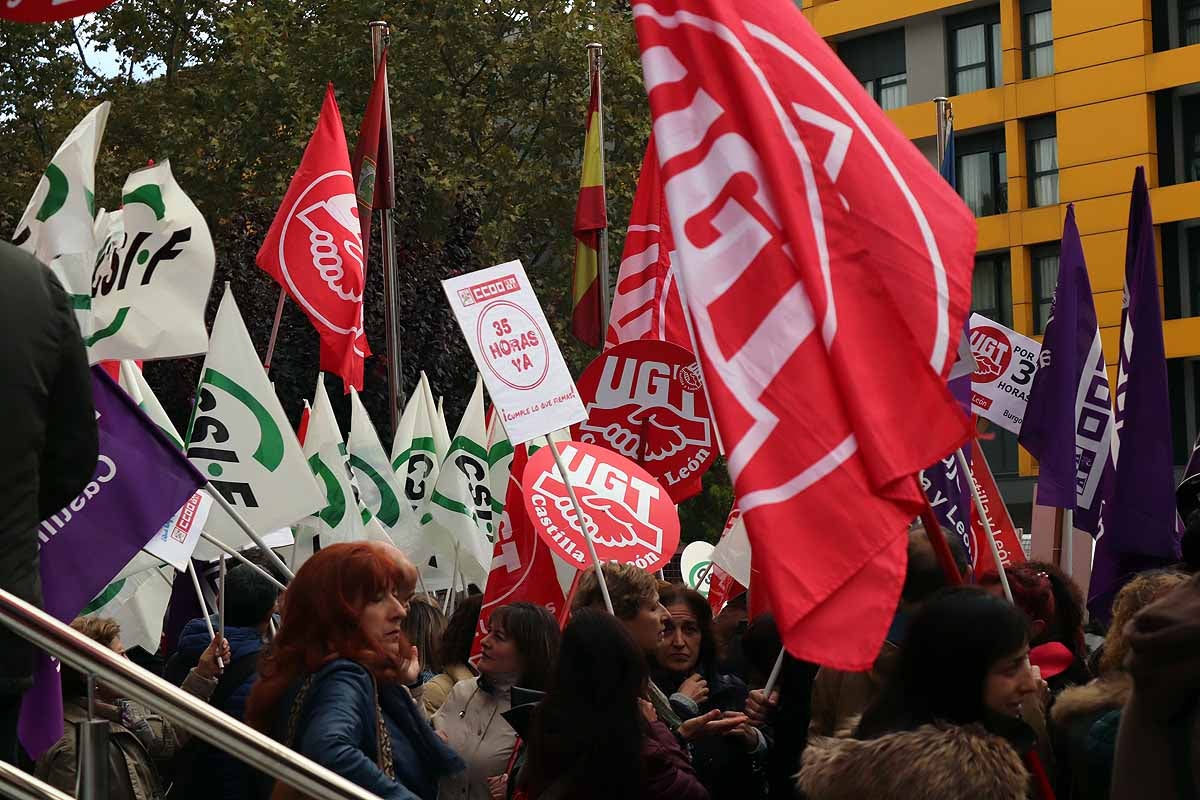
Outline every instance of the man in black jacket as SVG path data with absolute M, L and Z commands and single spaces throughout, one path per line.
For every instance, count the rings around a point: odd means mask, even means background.
M 31 256 L 6 243 L 0 242 L 0 485 L 0 588 L 34 604 L 41 604 L 37 529 L 39 522 L 68 505 L 92 477 L 98 459 L 98 441 L 87 356 L 69 297 L 50 270 Z M 16 724 L 21 694 L 32 684 L 33 649 L 0 624 L 0 761 L 16 762 Z

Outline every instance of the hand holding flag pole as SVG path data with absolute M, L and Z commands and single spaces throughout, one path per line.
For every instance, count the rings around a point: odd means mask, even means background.
M 189 561 L 187 570 L 192 582 L 196 596 L 201 608 L 204 621 L 211 640 L 216 640 L 216 633 L 211 621 L 209 609 L 199 582 L 194 566 L 193 562 Z M 224 665 L 223 661 L 218 655 L 217 660 L 218 665 L 223 671 Z

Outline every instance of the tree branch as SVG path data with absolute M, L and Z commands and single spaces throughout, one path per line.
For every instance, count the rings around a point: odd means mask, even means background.
M 103 83 L 105 79 L 93 70 L 88 62 L 81 42 L 78 35 L 78 29 L 74 19 L 71 22 L 71 31 L 73 40 L 79 55 L 80 62 L 86 71 L 96 80 Z

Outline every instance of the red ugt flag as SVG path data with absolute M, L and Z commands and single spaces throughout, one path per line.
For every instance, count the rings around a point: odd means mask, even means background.
M 627 230 L 622 259 L 613 298 L 605 348 L 640 339 L 652 339 L 670 342 L 692 351 L 678 288 L 671 266 L 670 255 L 673 245 L 654 140 L 651 134 L 641 169 Z
M 320 369 L 340 375 L 348 393 L 351 386 L 362 390 L 364 359 L 370 352 L 363 327 L 363 250 L 357 204 L 342 122 L 331 83 L 328 87 L 318 123 L 255 262 L 282 286 L 304 311 L 320 336 Z
M 923 506 L 914 474 L 968 440 L 968 422 L 945 386 L 969 303 L 975 240 L 974 219 L 959 198 L 862 89 L 790 0 L 650 0 L 633 6 L 675 248 L 674 266 L 694 324 L 702 365 L 754 554 L 756 590 L 765 589 L 787 649 L 798 658 L 857 671 L 871 666 L 895 610 L 906 566 L 906 525 Z
M 480 652 L 482 639 L 487 634 L 487 624 L 493 611 L 502 606 L 517 602 L 528 602 L 547 607 L 557 618 L 564 608 L 565 598 L 557 577 L 553 555 L 547 545 L 537 533 L 527 515 L 521 480 L 529 459 L 527 446 L 522 444 L 515 447 L 505 498 L 504 510 L 494 546 L 492 563 L 471 653 L 473 657 Z

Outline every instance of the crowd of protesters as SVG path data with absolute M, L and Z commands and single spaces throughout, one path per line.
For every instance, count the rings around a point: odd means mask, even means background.
M 564 621 L 542 607 L 520 602 L 498 607 L 480 628 L 481 595 L 462 596 L 448 619 L 434 598 L 415 594 L 418 570 L 393 546 L 368 542 L 333 545 L 307 560 L 283 594 L 255 569 L 236 565 L 225 580 L 225 639 L 211 637 L 203 618 L 184 624 L 162 674 L 184 690 L 387 800 L 542 800 L 636 798 L 673 800 L 899 798 L 1196 798 L 1200 680 L 1200 581 L 1183 566 L 1139 574 L 1117 596 L 1106 637 L 1086 644 L 1082 597 L 1072 581 L 1051 565 L 1028 561 L 1005 571 L 1014 602 L 1005 601 L 997 573 L 984 571 L 973 585 L 949 587 L 924 530 L 916 526 L 909 534 L 907 575 L 894 619 L 872 669 L 856 674 L 785 659 L 771 694 L 762 690 L 781 646 L 770 614 L 749 619 L 745 602 L 730 603 L 716 616 L 704 595 L 631 566 L 608 564 L 603 570 L 614 610 L 609 615 L 594 570 L 582 573 Z M 92 712 L 109 722 L 109 797 L 120 800 L 199 796 L 245 800 L 301 796 L 100 684 Z M 85 676 L 63 669 L 65 735 L 31 770 L 69 795 L 76 789 L 79 725 L 88 718 Z M 75 630 L 122 654 L 118 625 L 95 617 L 76 620 Z M 949 536 L 959 568 L 970 577 L 965 555 Z

